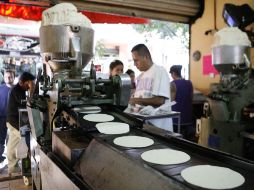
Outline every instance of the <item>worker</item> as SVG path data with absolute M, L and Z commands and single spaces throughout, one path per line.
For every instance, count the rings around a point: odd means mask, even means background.
M 129 69 L 126 71 L 126 75 L 127 73 L 130 77 L 131 81 L 131 94 L 134 94 L 136 88 L 135 79 L 135 72 L 133 70 Z
M 11 88 L 14 82 L 15 75 L 13 70 L 5 70 L 4 73 L 4 84 L 0 85 L 0 162 L 4 161 L 5 159 L 5 157 L 3 155 L 5 147 L 5 143 L 7 134 L 6 120 L 7 116 L 7 107 L 9 91 Z
M 135 72 L 133 70 L 129 69 L 126 71 L 126 75 L 127 73 L 130 77 L 131 81 L 132 89 L 135 89 L 136 88 L 135 79 Z
M 170 100 L 169 86 L 169 77 L 166 71 L 163 67 L 156 65 L 153 61 L 149 49 L 143 44 L 139 44 L 135 46 L 131 50 L 134 63 L 138 70 L 142 72 L 137 78 L 136 89 L 134 95 L 134 97 L 130 98 L 129 103 L 130 105 L 134 105 L 139 110 L 149 105 L 155 108 L 163 105 Z M 157 119 L 149 120 L 151 124 L 155 126 L 169 131 L 173 131 L 172 120 L 169 118 L 163 118 L 161 119 Z
M 182 77 L 181 72 L 182 66 L 180 65 L 173 65 L 170 69 L 170 73 L 173 79 L 174 80 L 170 83 L 171 99 L 176 102 L 176 104 L 172 106 L 172 111 L 176 111 L 181 113 L 180 118 L 180 131 L 183 136 L 183 138 L 188 139 L 192 139 L 195 132 L 193 125 L 192 118 L 192 108 L 193 90 L 193 86 L 191 81 L 190 80 L 186 80 Z M 177 120 L 173 118 L 173 122 L 174 130 L 176 133 L 177 124 Z
M 119 60 L 115 60 L 111 62 L 110 67 L 110 77 L 117 75 L 119 75 L 123 73 L 123 69 L 124 67 L 123 63 Z
M 18 165 L 18 160 L 16 157 L 16 152 L 15 152 L 20 139 L 19 127 L 19 109 L 21 108 L 25 108 L 26 105 L 23 100 L 26 100 L 26 91 L 30 91 L 33 90 L 33 86 L 34 86 L 33 80 L 35 80 L 35 76 L 27 72 L 24 72 L 20 77 L 18 83 L 10 90 L 8 104 L 7 121 L 7 125 L 9 132 L 9 137 L 7 145 L 7 149 L 8 169 L 8 174 L 17 173 L 15 172 L 20 172 L 20 169 Z

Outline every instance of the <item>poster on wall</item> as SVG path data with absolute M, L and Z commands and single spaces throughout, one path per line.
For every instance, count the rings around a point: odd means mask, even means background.
M 206 55 L 204 56 L 203 57 L 203 75 L 207 75 L 214 74 L 214 75 L 219 74 L 218 72 L 212 64 L 212 56 L 210 55 Z

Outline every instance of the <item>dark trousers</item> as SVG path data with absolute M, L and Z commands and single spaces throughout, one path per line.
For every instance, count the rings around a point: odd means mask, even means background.
M 7 134 L 6 119 L 6 117 L 0 117 L 0 157 L 2 156 L 4 152 L 5 142 Z
M 195 129 L 193 125 L 191 124 L 181 124 L 180 127 L 180 134 L 182 134 L 183 138 L 188 140 L 196 142 L 194 141 L 196 141 L 195 136 Z M 173 128 L 174 132 L 177 132 L 177 125 L 173 124 Z

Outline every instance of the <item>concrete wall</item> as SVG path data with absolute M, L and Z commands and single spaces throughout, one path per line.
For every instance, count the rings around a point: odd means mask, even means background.
M 254 1 L 252 0 L 205 0 L 205 8 L 203 16 L 196 21 L 191 27 L 191 39 L 190 46 L 191 44 L 190 59 L 190 78 L 193 83 L 194 87 L 199 90 L 205 94 L 209 94 L 209 88 L 211 83 L 219 82 L 219 75 L 216 75 L 213 77 L 209 75 L 203 75 L 203 56 L 211 54 L 211 45 L 213 41 L 213 34 L 204 35 L 207 30 L 213 30 L 217 28 L 219 30 L 227 26 L 223 19 L 222 14 L 223 7 L 225 3 L 231 3 L 237 5 L 241 5 L 246 3 L 250 5 L 253 10 L 254 8 Z M 193 53 L 198 49 L 201 53 L 201 59 L 198 61 L 194 61 L 192 57 Z M 253 31 L 254 31 L 254 25 L 252 27 Z M 252 52 L 252 57 L 254 54 Z

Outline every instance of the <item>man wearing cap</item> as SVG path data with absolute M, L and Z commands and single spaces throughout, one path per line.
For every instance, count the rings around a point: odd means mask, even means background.
M 27 72 L 25 72 L 20 76 L 19 81 L 10 91 L 9 96 L 8 106 L 7 119 L 7 127 L 9 130 L 9 137 L 7 145 L 7 149 L 8 169 L 8 173 L 10 174 L 18 172 L 20 172 L 20 169 L 18 165 L 18 160 L 16 157 L 16 149 L 20 139 L 19 126 L 19 109 L 21 108 L 25 108 L 26 104 L 21 100 L 26 100 L 26 91 L 31 90 L 32 90 L 33 84 L 33 80 L 35 80 L 35 76 Z
M 176 104 L 172 106 L 172 110 L 175 111 L 181 112 L 181 127 L 181 133 L 185 139 L 190 139 L 193 134 L 194 131 L 192 119 L 192 106 L 193 92 L 193 88 L 192 84 L 190 80 L 186 80 L 181 76 L 181 72 L 182 66 L 180 65 L 173 65 L 170 69 L 170 73 L 173 79 L 173 80 L 170 84 L 171 97 L 172 101 L 176 101 Z M 174 129 L 176 128 L 177 124 L 177 120 L 173 119 Z

